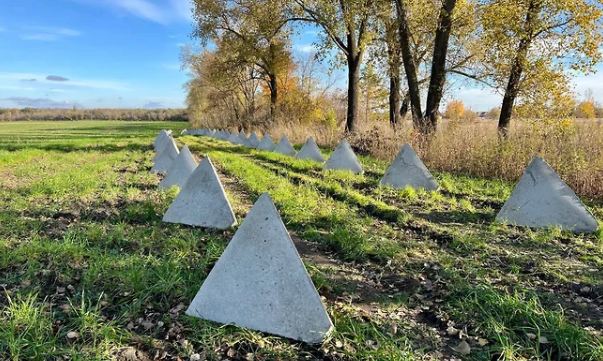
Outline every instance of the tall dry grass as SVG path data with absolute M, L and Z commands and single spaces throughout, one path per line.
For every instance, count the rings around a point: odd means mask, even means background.
M 468 175 L 517 181 L 533 156 L 540 155 L 557 171 L 565 182 L 581 196 L 598 201 L 603 201 L 603 121 L 565 120 L 546 122 L 515 121 L 507 140 L 499 139 L 494 121 L 457 122 L 443 121 L 433 139 L 427 144 L 421 141 L 407 121 L 395 133 L 387 123 L 382 122 L 363 125 L 349 140 L 356 151 L 386 160 L 392 160 L 403 143 L 410 143 L 415 148 L 429 169 Z M 286 133 L 294 143 L 303 143 L 308 136 L 313 135 L 320 145 L 332 147 L 338 142 L 342 134 L 341 130 L 323 126 L 315 127 L 288 124 L 274 127 L 271 131 L 272 136 L 277 138 Z

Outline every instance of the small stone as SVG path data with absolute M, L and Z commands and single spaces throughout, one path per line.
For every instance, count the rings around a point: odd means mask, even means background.
M 79 338 L 79 333 L 75 331 L 69 331 L 66 336 L 69 340 L 74 340 L 78 338 Z
M 463 355 L 469 355 L 471 352 L 471 348 L 469 344 L 465 341 L 461 341 L 456 347 L 451 347 L 454 351 Z

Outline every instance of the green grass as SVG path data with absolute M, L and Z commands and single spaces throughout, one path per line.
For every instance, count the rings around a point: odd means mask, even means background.
M 323 345 L 307 345 L 261 333 L 191 318 L 182 314 L 233 234 L 162 223 L 161 216 L 178 191 L 158 191 L 158 178 L 150 173 L 153 139 L 160 129 L 169 128 L 179 134 L 185 123 L 83 121 L 79 122 L 0 122 L 0 359 L 23 360 L 69 359 L 76 360 L 126 359 L 131 352 L 185 359 L 196 353 L 210 360 L 234 359 L 277 360 L 302 359 L 363 360 L 398 360 L 460 358 L 475 360 L 506 359 L 603 360 L 603 234 L 576 235 L 556 230 L 530 230 L 493 224 L 494 216 L 514 186 L 507 182 L 436 173 L 441 191 L 396 190 L 377 186 L 387 164 L 369 157 L 361 157 L 366 175 L 322 171 L 320 165 L 267 152 L 250 150 L 204 137 L 177 137 L 178 144 L 188 144 L 196 155 L 209 154 L 218 169 L 239 221 L 262 192 L 269 192 L 300 249 L 301 254 L 335 325 L 335 331 Z M 471 345 L 471 354 L 462 356 L 453 350 L 461 340 L 459 335 Z M 602 219 L 603 204 L 589 204 L 593 213 Z

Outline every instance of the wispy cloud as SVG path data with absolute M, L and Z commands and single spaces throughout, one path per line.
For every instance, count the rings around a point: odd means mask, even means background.
M 145 103 L 143 107 L 146 109 L 158 109 L 165 108 L 164 104 L 160 102 L 154 101 L 150 101 L 146 103 Z
M 0 99 L 13 104 L 13 106 L 21 107 L 42 108 L 68 108 L 79 107 L 78 103 L 67 101 L 56 101 L 52 99 L 48 98 L 41 98 L 19 97 L 9 97 L 9 98 Z
M 51 81 L 64 82 L 70 80 L 67 78 L 62 76 L 52 75 L 48 75 L 46 78 L 46 80 Z
M 179 71 L 182 70 L 182 65 L 179 63 L 164 63 L 160 65 L 162 66 L 161 67 L 167 70 L 175 71 Z
M 122 9 L 135 16 L 155 22 L 165 24 L 163 23 L 167 23 L 168 19 L 165 12 L 160 8 L 151 2 L 144 0 L 109 0 L 108 3 L 113 6 Z
M 26 27 L 21 34 L 20 38 L 26 40 L 49 41 L 55 41 L 70 37 L 76 37 L 81 35 L 81 32 L 70 28 L 54 27 L 36 26 L 34 27 Z
M 27 82 L 28 86 L 37 85 L 35 86 L 47 87 L 51 86 L 55 88 L 59 86 L 66 88 L 84 88 L 91 89 L 114 90 L 125 91 L 129 90 L 127 84 L 117 81 L 101 79 L 96 79 L 68 78 L 64 76 L 52 75 L 47 75 L 31 73 L 4 73 L 0 72 L 0 80 L 10 81 L 24 83 L 22 82 Z
M 193 17 L 192 14 L 192 0 L 171 0 L 171 5 L 175 12 L 180 18 L 184 20 L 191 21 Z
M 304 53 L 314 53 L 318 50 L 317 49 L 314 44 L 298 44 L 294 45 L 294 50 Z
M 136 17 L 164 25 L 176 21 L 192 21 L 192 0 L 72 0 L 72 1 L 110 8 L 120 12 L 124 12 Z

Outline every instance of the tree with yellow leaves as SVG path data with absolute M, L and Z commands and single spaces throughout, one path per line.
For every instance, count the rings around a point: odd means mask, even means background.
M 600 47 L 603 39 L 601 19 L 603 14 L 601 0 L 483 0 L 480 15 L 482 30 L 482 60 L 489 73 L 491 82 L 504 91 L 504 95 L 498 125 L 501 135 L 506 137 L 516 102 L 531 110 L 532 116 L 537 108 L 568 102 L 568 96 L 571 91 L 567 75 L 569 70 L 589 73 L 601 59 Z

